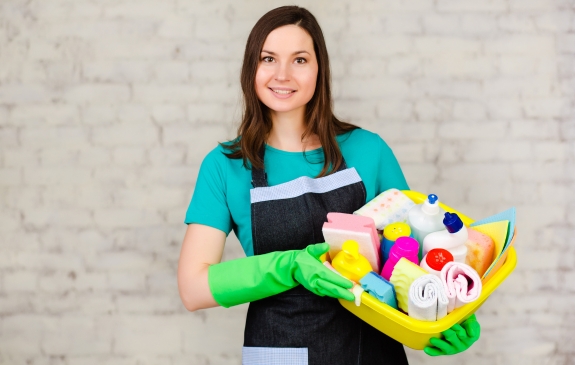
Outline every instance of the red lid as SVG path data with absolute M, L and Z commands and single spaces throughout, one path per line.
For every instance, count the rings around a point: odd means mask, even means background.
M 426 262 L 429 267 L 434 270 L 439 271 L 444 267 L 446 263 L 453 261 L 453 257 L 451 253 L 447 250 L 439 248 L 433 249 L 429 251 L 426 257 Z

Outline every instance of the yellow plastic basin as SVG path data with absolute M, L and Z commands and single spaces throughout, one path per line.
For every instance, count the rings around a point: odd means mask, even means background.
M 433 322 L 421 321 L 413 318 L 381 302 L 366 292 L 362 293 L 362 304 L 358 307 L 352 301 L 340 300 L 341 304 L 348 310 L 375 328 L 401 343 L 413 349 L 421 350 L 430 345 L 429 340 L 433 337 L 441 338 L 441 333 L 457 323 L 461 323 L 476 311 L 490 295 L 505 279 L 514 269 L 517 261 L 514 247 L 510 247 L 505 262 L 483 285 L 482 292 L 478 300 L 458 308 L 440 320 Z M 474 223 L 472 219 L 451 208 L 440 203 L 441 208 L 449 212 L 458 214 L 466 226 Z M 428 196 L 412 191 L 402 191 L 417 204 L 422 203 Z

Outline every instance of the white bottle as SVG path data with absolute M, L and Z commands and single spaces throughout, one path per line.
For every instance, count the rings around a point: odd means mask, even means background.
M 424 257 L 419 266 L 429 273 L 434 275 L 441 279 L 441 275 L 440 274 L 443 267 L 449 262 L 453 262 L 453 256 L 448 250 L 437 248 L 429 251 Z
M 439 205 L 438 197 L 434 194 L 430 194 L 424 203 L 416 205 L 409 210 L 407 218 L 407 222 L 411 229 L 412 235 L 420 244 L 422 248 L 424 237 L 431 233 L 446 229 L 443 223 L 444 214 L 445 212 Z M 423 255 L 420 249 L 420 260 Z
M 456 213 L 451 213 L 447 212 L 444 216 L 443 223 L 445 226 L 446 230 L 430 233 L 424 238 L 423 247 L 423 257 L 431 250 L 437 248 L 442 248 L 448 250 L 452 255 L 455 262 L 465 263 L 465 259 L 467 254 L 467 247 L 465 244 L 468 238 L 468 233 L 466 228 L 461 220 Z

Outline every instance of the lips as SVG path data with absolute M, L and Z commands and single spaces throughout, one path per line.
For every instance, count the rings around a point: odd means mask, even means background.
M 268 88 L 274 97 L 274 98 L 279 99 L 289 99 L 298 91 L 293 89 L 282 87 L 273 87 L 275 88 L 268 87 Z
M 297 91 L 292 89 L 278 88 L 269 88 L 271 91 L 279 95 L 288 95 L 296 92 Z

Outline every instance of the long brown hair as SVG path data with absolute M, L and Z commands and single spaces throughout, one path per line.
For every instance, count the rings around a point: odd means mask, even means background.
M 296 6 L 283 6 L 270 11 L 260 18 L 253 28 L 247 40 L 241 73 L 241 85 L 243 94 L 244 106 L 242 121 L 238 129 L 238 137 L 230 143 L 221 144 L 227 151 L 226 156 L 233 159 L 243 159 L 246 169 L 250 161 L 251 166 L 259 169 L 263 169 L 263 161 L 259 154 L 272 128 L 272 123 L 269 110 L 258 98 L 255 89 L 255 79 L 264 42 L 269 34 L 277 28 L 287 25 L 296 25 L 305 30 L 312 38 L 318 64 L 318 73 L 314 95 L 306 106 L 305 118 L 306 128 L 302 136 L 302 141 L 310 134 L 318 134 L 324 153 L 324 165 L 318 177 L 324 176 L 337 170 L 342 162 L 342 155 L 335 136 L 360 127 L 338 120 L 333 113 L 333 102 L 331 96 L 331 80 L 328 53 L 322 31 L 315 17 L 307 9 Z

